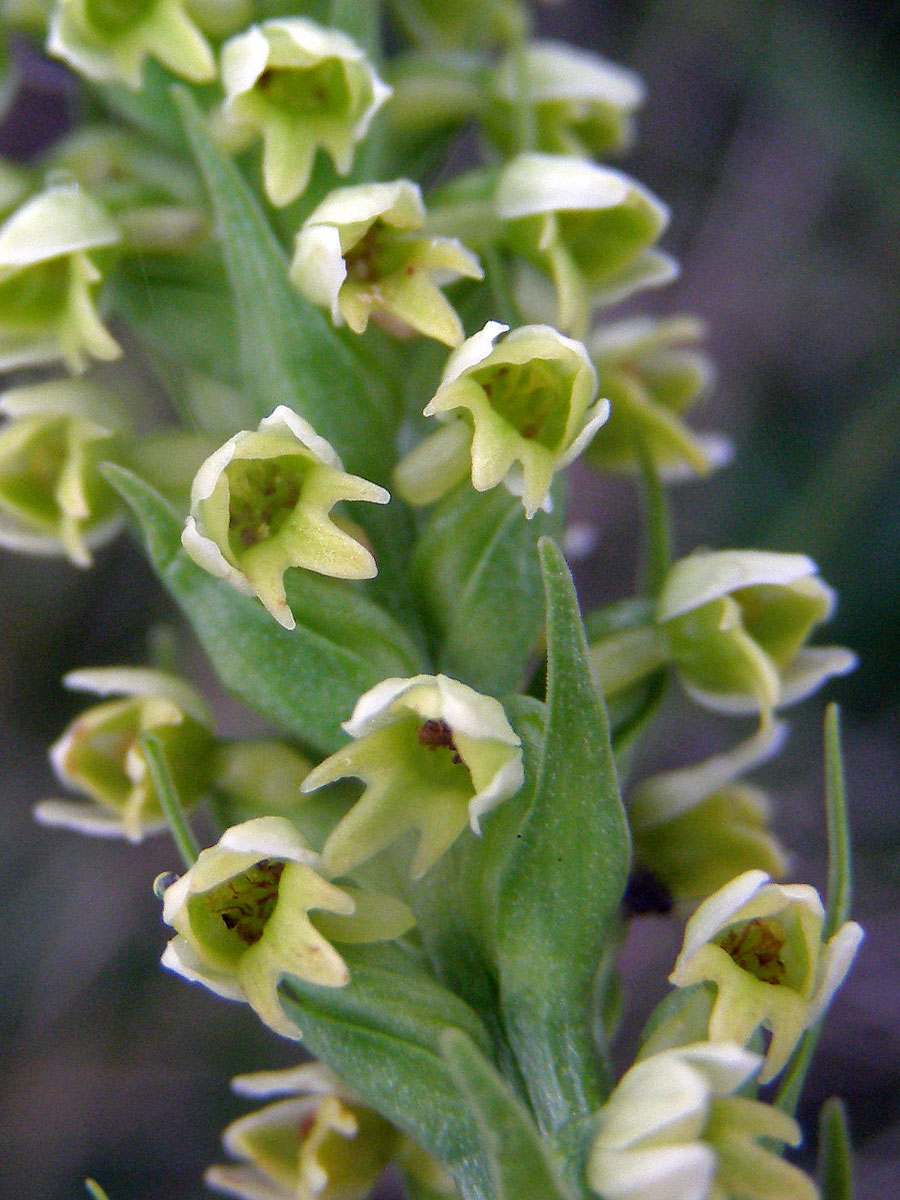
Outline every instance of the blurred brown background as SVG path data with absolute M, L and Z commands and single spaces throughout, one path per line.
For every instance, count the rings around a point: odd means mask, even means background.
M 689 311 L 705 317 L 721 379 L 698 424 L 730 431 L 738 446 L 737 462 L 710 484 L 681 488 L 676 501 L 679 547 L 753 545 L 809 552 L 841 595 L 841 606 L 827 636 L 859 651 L 862 667 L 828 692 L 843 703 L 857 865 L 856 914 L 869 933 L 853 975 L 837 998 L 801 1111 L 812 1137 L 817 1106 L 833 1092 L 846 1097 L 858 1147 L 858 1200 L 896 1197 L 900 1163 L 900 808 L 900 353 L 900 111 L 900 8 L 897 4 L 742 0 L 586 0 L 545 11 L 544 27 L 638 69 L 650 88 L 636 149 L 622 165 L 672 205 L 673 222 L 663 244 L 682 261 L 681 280 L 637 306 L 658 313 Z M 235 1072 L 290 1063 L 294 1054 L 245 1012 L 160 971 L 157 958 L 167 938 L 149 885 L 157 872 L 178 866 L 165 838 L 134 849 L 34 827 L 32 803 L 55 790 L 44 751 L 80 705 L 58 682 L 71 667 L 144 659 L 146 626 L 171 614 L 148 569 L 126 540 L 104 550 L 93 572 L 3 554 L 0 602 L 0 755 L 5 776 L 0 814 L 0 912 L 3 920 L 0 1111 L 0 1194 L 23 1200 L 67 1200 L 80 1195 L 84 1175 L 97 1177 L 115 1200 L 180 1200 L 203 1196 L 202 1169 L 219 1158 L 220 1127 L 247 1107 L 230 1096 L 226 1080 Z M 794 877 L 824 885 L 820 698 L 793 713 L 789 749 L 762 776 L 776 798 L 779 828 L 795 855 Z M 630 580 L 635 530 L 631 489 L 578 469 L 575 513 L 597 522 L 599 545 L 578 567 L 579 581 L 591 601 L 623 594 Z M 73 97 L 59 71 L 25 55 L 25 96 L 0 131 L 0 152 L 28 156 L 54 121 L 64 121 Z M 625 962 L 638 995 L 627 1015 L 626 1041 L 658 994 L 681 935 L 676 922 L 636 921 Z M 712 723 L 674 698 L 646 765 L 692 760 L 728 742 L 736 727 Z

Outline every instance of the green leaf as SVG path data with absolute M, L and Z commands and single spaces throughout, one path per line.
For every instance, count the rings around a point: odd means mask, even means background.
M 552 1130 L 599 1107 L 609 1087 L 608 1070 L 592 1040 L 592 984 L 608 935 L 607 926 L 621 899 L 629 865 L 629 838 L 617 784 L 606 715 L 592 682 L 583 628 L 571 576 L 557 547 L 545 538 L 540 546 L 546 596 L 548 665 L 547 727 L 533 804 L 519 832 L 501 883 L 497 927 L 502 1009 L 510 1039 L 528 1085 L 531 1101 L 541 1129 Z
M 525 517 L 520 501 L 501 486 L 480 494 L 465 483 L 438 503 L 428 518 L 412 554 L 411 579 L 418 592 L 436 643 L 439 669 L 481 691 L 497 696 L 517 689 L 536 650 L 542 624 L 542 594 L 537 546 L 539 535 L 556 529 L 557 519 L 542 513 L 529 522 Z
M 496 1200 L 571 1200 L 571 1194 L 565 1189 L 528 1113 L 511 1093 L 504 1081 L 467 1036 L 458 1029 L 446 1029 L 440 1037 L 441 1051 L 457 1085 L 476 1121 L 490 1166 Z
M 398 973 L 360 962 L 354 947 L 341 947 L 351 971 L 351 982 L 344 988 L 323 988 L 289 976 L 281 988 L 283 1006 L 303 1031 L 304 1045 L 334 1068 L 366 1101 L 407 1133 L 455 1176 L 464 1195 L 472 1200 L 493 1200 L 487 1163 L 481 1148 L 478 1127 L 460 1098 L 455 1082 L 439 1051 L 440 1035 L 451 1026 L 464 1031 L 479 1047 L 489 1048 L 489 1040 L 475 1013 L 457 997 L 427 974 Z
M 181 519 L 151 487 L 124 469 L 107 464 L 104 472 L 138 519 L 157 572 L 186 615 L 224 685 L 259 712 L 323 755 L 331 752 L 347 740 L 339 724 L 348 718 L 360 694 L 388 676 L 417 674 L 422 668 L 422 661 L 401 628 L 390 617 L 351 586 L 309 572 L 289 571 L 286 579 L 288 599 L 298 625 L 294 631 L 285 630 L 272 619 L 255 598 L 246 597 L 202 570 L 180 549 Z
M 185 868 L 189 870 L 196 862 L 199 855 L 200 848 L 185 816 L 165 755 L 164 744 L 157 734 L 145 733 L 141 740 L 154 790 Z
M 237 320 L 238 353 L 247 403 L 246 421 L 254 423 L 284 403 L 302 415 L 338 450 L 348 470 L 384 482 L 392 465 L 394 434 L 399 406 L 332 327 L 324 314 L 305 300 L 289 281 L 287 261 L 273 232 L 233 162 L 223 157 L 209 138 L 204 117 L 188 91 L 179 85 L 172 90 L 194 155 L 207 185 L 217 222 Z
M 823 1104 L 819 1117 L 819 1141 L 817 1173 L 822 1200 L 852 1200 L 854 1192 L 853 1177 L 852 1148 L 845 1109 L 839 1097 L 832 1097 Z

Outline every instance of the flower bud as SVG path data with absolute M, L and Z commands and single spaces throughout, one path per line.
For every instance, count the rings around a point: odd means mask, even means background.
M 669 483 L 703 475 L 728 461 L 731 450 L 729 441 L 719 434 L 697 434 L 688 427 L 682 416 L 709 387 L 713 369 L 706 355 L 692 347 L 704 333 L 701 323 L 686 316 L 666 319 L 631 318 L 598 328 L 587 345 L 597 371 L 601 393 L 611 400 L 611 418 L 586 451 L 587 459 L 606 470 L 632 472 L 639 467 L 638 445 L 644 447 L 661 477 Z
M 0 431 L 0 545 L 32 554 L 63 554 L 75 565 L 85 567 L 92 563 L 91 549 L 111 539 L 121 528 L 121 509 L 115 494 L 97 469 L 114 444 L 115 433 L 126 421 L 114 398 L 97 386 L 80 380 L 59 380 L 13 388 L 0 397 L 0 412 L 10 419 Z
M 86 795 L 87 802 L 48 800 L 36 806 L 35 817 L 42 823 L 101 836 L 124 837 L 133 843 L 167 827 L 141 742 L 142 735 L 151 732 L 158 738 L 181 803 L 188 807 L 203 794 L 210 780 L 213 742 L 210 716 L 200 696 L 184 681 L 156 670 L 121 667 L 79 670 L 65 676 L 66 686 L 100 695 L 125 696 L 90 707 L 71 724 L 50 750 L 50 759 L 61 783 Z
M 646 778 L 631 791 L 626 804 L 637 861 L 663 883 L 675 899 L 703 899 L 741 873 L 751 869 L 761 869 L 772 875 L 782 875 L 788 866 L 785 853 L 767 824 L 771 808 L 764 792 L 741 781 L 739 777 L 773 757 L 782 742 L 786 726 L 779 724 L 762 728 L 756 735 L 728 752 L 713 757 L 697 765 L 679 768 Z
M 412 878 L 420 878 L 458 837 L 468 823 L 476 834 L 480 833 L 480 819 L 502 801 L 516 793 L 524 781 L 521 745 L 499 702 L 443 675 L 384 680 L 360 698 L 349 721 L 342 726 L 354 741 L 314 768 L 303 785 L 304 793 L 349 776 L 364 781 L 364 794 L 333 830 L 323 847 L 323 862 L 328 875 L 341 876 L 413 830 L 420 835 L 410 868 Z
M 524 35 L 529 26 L 529 14 L 522 0 L 404 0 L 400 3 L 395 0 L 397 16 L 411 37 L 425 45 L 468 48 L 508 42 Z
M 216 845 L 201 851 L 196 863 L 181 877 L 164 888 L 162 917 L 178 934 L 168 945 L 161 962 L 176 972 L 226 998 L 246 1001 L 270 1028 L 288 1038 L 298 1039 L 301 1033 L 283 1011 L 276 991 L 282 975 L 289 973 L 321 986 L 340 987 L 349 981 L 349 970 L 331 941 L 375 941 L 398 937 L 414 923 L 407 907 L 393 898 L 336 888 L 319 873 L 320 860 L 286 818 L 266 815 L 229 828 Z
M 516 108 L 524 103 L 532 108 L 536 129 L 536 150 L 551 154 L 575 156 L 592 159 L 627 148 L 633 140 L 633 116 L 644 100 L 644 85 L 635 73 L 576 46 L 554 41 L 536 41 L 527 43 L 521 51 L 512 50 L 501 59 L 488 82 L 489 103 L 484 106 L 484 121 L 492 138 L 506 155 L 515 152 Z
M 462 324 L 433 277 L 437 273 L 444 284 L 462 276 L 479 279 L 483 276 L 477 259 L 455 239 L 418 235 L 425 222 L 425 209 L 418 186 L 405 179 L 390 183 L 372 183 L 334 190 L 312 213 L 298 233 L 289 277 L 311 301 L 329 308 L 335 324 L 346 322 L 355 334 L 365 331 L 370 315 L 389 331 L 408 336 L 416 331 L 455 347 L 464 339 Z
M 211 49 L 198 28 L 185 11 L 185 0 L 56 0 L 50 23 L 47 47 L 50 53 L 64 60 L 71 67 L 93 81 L 103 83 L 121 83 L 134 90 L 140 90 L 144 65 L 148 57 L 156 59 L 175 74 L 194 82 L 205 82 L 215 78 L 215 63 Z
M 403 1135 L 360 1099 L 323 1063 L 308 1063 L 298 1068 L 239 1076 L 232 1083 L 238 1093 L 256 1097 L 287 1096 L 231 1123 L 223 1133 L 223 1145 L 239 1165 L 214 1166 L 205 1173 L 205 1182 L 215 1190 L 246 1200 L 365 1200 L 398 1149 Z
M 191 492 L 191 510 L 182 537 L 184 549 L 199 565 L 246 595 L 256 595 L 284 628 L 293 629 L 295 622 L 286 600 L 283 577 L 288 567 L 299 567 L 342 579 L 372 578 L 378 571 L 373 556 L 357 539 L 341 529 L 328 517 L 333 506 L 343 499 L 387 503 L 390 497 L 385 489 L 343 471 L 340 459 L 327 441 L 317 435 L 307 421 L 281 405 L 253 431 L 240 431 L 205 461 L 196 475 Z
M 121 236 L 107 215 L 88 195 L 73 186 L 54 186 L 27 201 L 0 226 L 0 366 L 2 370 L 63 360 L 72 372 L 82 371 L 88 355 L 105 361 L 119 356 L 122 351 L 100 321 L 91 293 L 102 277 L 88 252 L 114 245 Z
M 789 1115 L 771 1106 L 733 1094 L 759 1070 L 760 1058 L 737 1045 L 698 1043 L 665 1051 L 639 1061 L 623 1077 L 597 1117 L 597 1131 L 588 1159 L 587 1178 L 590 1187 L 606 1200 L 716 1200 L 739 1195 L 744 1200 L 817 1200 L 818 1192 L 812 1181 L 798 1168 L 784 1161 L 770 1143 L 798 1145 L 801 1139 L 800 1127 Z
M 349 172 L 356 144 L 366 135 L 373 117 L 390 94 L 390 89 L 378 78 L 359 46 L 339 30 L 328 29 L 300 16 L 264 21 L 229 40 L 222 51 L 222 79 L 225 92 L 224 117 L 233 127 L 263 138 L 263 179 L 267 196 L 274 205 L 284 206 L 306 190 L 317 149 L 322 148 L 329 154 L 339 175 Z
M 596 390 L 596 377 L 584 347 L 547 326 L 520 326 L 494 345 L 508 327 L 492 321 L 450 355 L 438 391 L 423 412 L 427 416 L 437 415 L 444 423 L 441 429 L 414 448 L 399 465 L 395 473 L 396 488 L 404 498 L 417 505 L 432 502 L 471 472 L 472 487 L 483 492 L 502 483 L 515 495 L 521 495 L 527 518 L 532 518 L 539 509 L 550 510 L 550 486 L 554 473 L 574 460 L 608 416 L 609 403 L 603 398 L 591 406 Z
M 824 908 L 815 889 L 807 885 L 773 885 L 764 871 L 747 871 L 703 902 L 686 925 L 683 947 L 669 980 L 680 987 L 709 980 L 718 990 L 709 1021 L 710 1041 L 746 1043 L 760 1026 L 772 1034 L 759 1082 L 768 1082 L 783 1069 L 804 1031 L 820 1018 L 849 969 L 863 935 L 859 925 L 849 920 L 823 945 Z

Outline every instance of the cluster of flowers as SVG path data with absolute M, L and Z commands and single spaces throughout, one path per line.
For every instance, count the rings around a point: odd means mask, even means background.
M 381 109 L 394 137 L 415 147 L 441 127 L 476 122 L 494 157 L 428 196 L 410 179 L 346 184 L 327 193 L 297 228 L 288 277 L 301 294 L 357 335 L 372 322 L 394 337 L 426 336 L 452 349 L 424 417 L 433 427 L 398 462 L 391 488 L 411 506 L 428 506 L 459 486 L 520 496 L 526 519 L 551 509 L 553 476 L 579 455 L 608 470 L 634 470 L 643 458 L 666 480 L 706 474 L 729 457 L 725 439 L 692 431 L 682 417 L 711 381 L 697 322 L 683 318 L 592 323 L 612 303 L 672 278 L 676 265 L 655 246 L 667 223 L 666 207 L 633 179 L 594 160 L 627 146 L 643 92 L 639 79 L 589 53 L 529 38 L 525 10 L 512 0 L 397 3 L 397 13 L 415 46 L 392 63 L 390 87 L 348 34 L 294 14 L 247 25 L 252 4 L 209 0 L 53 0 L 45 14 L 48 50 L 96 85 L 140 89 L 149 57 L 192 83 L 219 82 L 208 125 L 231 153 L 261 141 L 262 189 L 273 208 L 286 209 L 306 192 L 320 150 L 346 176 Z M 586 1180 L 603 1197 L 814 1197 L 814 1185 L 771 1148 L 800 1138 L 794 1121 L 737 1090 L 778 1076 L 845 976 L 861 935 L 853 922 L 823 940 L 823 907 L 812 888 L 770 883 L 787 868 L 785 854 L 769 829 L 766 797 L 740 779 L 779 748 L 784 728 L 772 715 L 853 665 L 848 651 L 805 645 L 835 600 L 803 555 L 709 550 L 673 564 L 656 599 L 593 631 L 590 654 L 599 692 L 613 705 L 670 668 L 696 701 L 723 712 L 760 714 L 759 732 L 726 755 L 638 782 L 625 799 L 637 860 L 679 901 L 697 903 L 670 981 L 690 991 L 690 1015 L 657 1029 L 598 1115 Z M 415 923 L 405 899 L 372 886 L 362 868 L 389 847 L 409 848 L 408 877 L 420 878 L 525 783 L 522 746 L 499 700 L 442 674 L 386 679 L 360 697 L 344 727 L 348 743 L 316 765 L 282 742 L 222 742 L 204 702 L 185 682 L 158 671 L 127 668 L 74 671 L 67 684 L 108 697 L 68 727 L 50 753 L 60 779 L 87 799 L 43 801 L 36 814 L 43 822 L 136 841 L 166 824 L 144 737 L 152 733 L 185 810 L 212 794 L 227 812 L 244 814 L 177 879 L 158 880 L 165 921 L 175 930 L 163 963 L 225 997 L 247 1002 L 269 1027 L 289 1039 L 303 1036 L 278 999 L 284 975 L 339 989 L 351 978 L 340 946 L 402 938 Z M 0 168 L 0 369 L 65 364 L 70 377 L 18 385 L 1 398 L 0 543 L 36 553 L 62 553 L 81 567 L 120 524 L 120 507 L 99 466 L 116 461 L 163 482 L 174 496 L 192 479 L 182 547 L 200 568 L 260 603 L 286 631 L 295 628 L 284 575 L 296 569 L 345 580 L 372 579 L 378 566 L 360 526 L 331 510 L 346 503 L 390 503 L 386 487 L 345 471 L 335 447 L 286 405 L 216 446 L 194 436 L 136 435 L 125 404 L 82 374 L 91 360 L 111 360 L 122 351 L 102 321 L 98 288 L 120 263 L 146 251 L 192 251 L 212 235 L 196 179 L 183 162 L 119 129 L 99 128 L 67 136 L 37 169 Z M 211 1169 L 209 1183 L 236 1197 L 364 1197 L 387 1162 L 398 1162 L 428 1196 L 456 1194 L 441 1168 L 322 1066 L 237 1081 L 243 1094 L 289 1096 L 230 1126 L 225 1146 L 243 1165 Z M 511 324 L 491 320 L 469 338 L 443 288 L 486 274 L 512 279 Z M 331 807 L 305 826 L 306 795 L 324 788 Z M 764 1057 L 747 1048 L 762 1028 L 771 1035 Z

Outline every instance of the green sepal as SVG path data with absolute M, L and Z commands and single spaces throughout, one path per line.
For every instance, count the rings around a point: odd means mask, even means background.
M 173 91 L 194 156 L 207 185 L 218 225 L 236 313 L 239 359 L 247 403 L 246 424 L 254 424 L 282 403 L 294 409 L 336 448 L 347 470 L 377 481 L 385 481 L 392 465 L 386 449 L 393 444 L 396 398 L 385 393 L 320 310 L 305 300 L 289 282 L 287 260 L 268 223 L 234 164 L 222 156 L 210 139 L 203 116 L 187 89 L 176 86 Z
M 823 1104 L 819 1116 L 819 1142 L 817 1166 L 817 1174 L 822 1200 L 853 1200 L 854 1190 L 852 1145 L 844 1105 L 838 1097 L 832 1097 Z
M 709 1019 L 715 997 L 715 986 L 708 982 L 702 982 L 688 987 L 675 989 L 666 994 L 654 1009 L 640 1034 L 637 1059 L 643 1059 L 669 1049 L 707 1040 Z
M 464 483 L 439 502 L 428 517 L 412 554 L 411 575 L 435 637 L 438 669 L 479 690 L 496 696 L 518 688 L 539 642 L 543 618 L 542 589 L 537 547 L 538 536 L 558 532 L 559 518 L 540 512 L 531 522 L 524 517 L 521 501 L 501 486 L 480 494 Z
M 497 939 L 502 1008 L 510 1039 L 528 1085 L 533 1108 L 543 1129 L 553 1129 L 598 1107 L 612 1083 L 591 1034 L 592 983 L 609 933 L 607 926 L 623 895 L 629 863 L 629 838 L 617 783 L 605 712 L 593 685 L 583 628 L 571 576 L 557 547 L 545 538 L 540 545 L 547 609 L 548 676 L 546 733 L 533 802 L 517 836 L 501 882 L 498 906 Z
M 282 1005 L 303 1031 L 305 1045 L 329 1064 L 363 1099 L 410 1136 L 454 1175 L 466 1200 L 493 1200 L 488 1164 L 481 1148 L 477 1124 L 460 1098 L 456 1083 L 439 1050 L 440 1035 L 451 1026 L 461 1030 L 488 1053 L 489 1039 L 477 1016 L 465 1003 L 426 973 L 398 972 L 373 965 L 353 947 L 341 947 L 351 971 L 351 982 L 341 990 L 318 987 L 289 976 L 281 987 Z
M 181 549 L 181 519 L 148 484 L 121 468 L 107 464 L 104 473 L 137 517 L 157 572 L 186 615 L 225 687 L 311 748 L 327 755 L 347 740 L 339 725 L 350 714 L 359 695 L 387 676 L 417 674 L 422 668 L 421 660 L 400 626 L 350 585 L 306 572 L 292 572 L 287 579 L 288 600 L 298 625 L 290 632 L 277 625 L 255 598 L 246 597 L 198 567 Z
M 482 1055 L 469 1037 L 457 1029 L 448 1028 L 440 1036 L 441 1052 L 466 1103 L 475 1118 L 490 1167 L 494 1200 L 572 1200 L 572 1194 L 565 1188 L 529 1115 L 488 1060 Z

